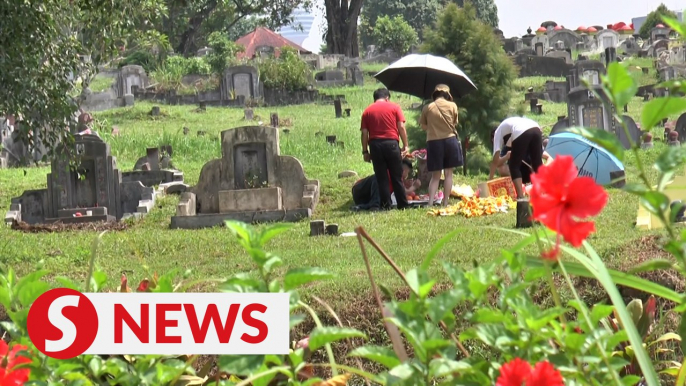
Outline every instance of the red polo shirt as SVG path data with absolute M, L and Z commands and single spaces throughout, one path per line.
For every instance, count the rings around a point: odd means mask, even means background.
M 397 122 L 405 122 L 405 118 L 402 111 L 401 107 L 395 103 L 383 101 L 377 101 L 366 108 L 362 115 L 361 126 L 361 130 L 366 128 L 369 132 L 369 139 L 390 139 L 399 140 L 399 135 L 397 127 Z

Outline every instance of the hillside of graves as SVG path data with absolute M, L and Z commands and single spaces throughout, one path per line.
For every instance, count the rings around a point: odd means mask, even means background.
M 343 108 L 351 110 L 350 117 L 337 118 L 332 104 L 322 102 L 282 107 L 254 107 L 249 118 L 243 109 L 222 107 L 171 106 L 142 101 L 132 106 L 95 113 L 94 129 L 108 146 L 120 172 L 129 173 L 149 148 L 172 147 L 171 162 L 183 175 L 183 183 L 193 187 L 201 178 L 201 169 L 212 160 L 223 157 L 221 132 L 238 127 L 270 125 L 273 114 L 278 115 L 278 133 L 275 139 L 282 155 L 293 156 L 301 162 L 306 178 L 319 180 L 318 202 L 310 220 L 323 220 L 328 224 L 337 224 L 339 234 L 350 232 L 361 225 L 403 269 L 414 266 L 432 245 L 452 229 L 463 228 L 463 232 L 446 246 L 440 254 L 442 260 L 465 264 L 492 258 L 502 249 L 517 244 L 517 237 L 491 227 L 515 228 L 514 212 L 474 218 L 428 216 L 426 209 L 368 213 L 352 211 L 351 185 L 358 179 L 372 174 L 371 166 L 360 157 L 359 118 L 379 84 L 367 76 L 365 85 L 330 89 L 326 93 L 344 96 Z M 225 228 L 170 229 L 171 220 L 177 213 L 179 194 L 158 195 L 145 217 L 130 217 L 100 236 L 96 264 L 114 278 L 125 272 L 131 282 L 173 270 L 195 279 L 223 278 L 234 272 L 250 271 L 252 262 Z M 290 267 L 321 266 L 344 280 L 334 280 L 311 287 L 311 293 L 323 296 L 343 312 L 359 305 L 348 301 L 370 291 L 357 239 L 353 237 L 331 236 L 311 237 L 309 220 L 296 222 L 286 234 L 271 241 L 268 249 L 284 259 L 283 272 Z M 56 275 L 64 275 L 80 281 L 87 275 L 93 244 L 101 229 L 93 228 L 28 232 L 4 226 L 0 230 L 4 263 L 12 266 L 22 275 L 42 266 Z M 652 232 L 635 228 L 638 199 L 618 189 L 609 189 L 610 202 L 597 220 L 597 233 L 590 239 L 610 267 L 622 269 L 660 253 L 655 245 Z M 530 103 L 525 96 L 531 87 L 542 88 L 548 78 L 529 77 L 517 79 L 512 100 L 512 111 L 523 111 L 540 122 L 546 134 L 568 112 L 567 104 L 540 100 L 541 115 L 529 113 Z M 45 189 L 49 167 L 0 169 L 0 211 L 9 211 L 11 198 L 30 190 Z M 470 149 L 467 155 L 468 175 L 457 175 L 455 184 L 475 186 L 486 180 L 488 151 L 481 147 Z M 393 100 L 402 106 L 407 115 L 409 132 L 419 130 L 416 123 L 419 112 L 415 98 L 394 93 Z M 379 281 L 393 289 L 400 286 L 389 266 L 375 255 L 371 262 Z M 656 140 L 654 148 L 641 151 L 640 155 L 649 164 L 664 149 L 665 143 Z M 627 115 L 638 118 L 644 99 L 636 96 L 627 106 Z M 626 179 L 632 181 L 635 162 L 630 155 L 626 163 Z M 641 78 L 641 58 L 631 67 Z M 338 178 L 342 171 L 355 171 L 357 176 Z M 196 290 L 211 290 L 212 284 L 199 284 Z M 654 132 L 654 138 L 661 138 L 662 133 Z

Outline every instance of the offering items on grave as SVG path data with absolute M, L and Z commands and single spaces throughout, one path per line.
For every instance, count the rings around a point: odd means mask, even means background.
M 488 181 L 487 183 L 489 195 L 494 197 L 507 196 L 513 199 L 516 199 L 516 193 L 513 182 L 511 177 L 501 177 Z
M 516 202 L 509 196 L 505 195 L 500 197 L 478 198 L 480 197 L 464 198 L 458 203 L 444 208 L 429 210 L 428 215 L 432 216 L 450 216 L 461 215 L 468 218 L 489 215 L 501 212 L 505 213 L 510 209 L 516 208 Z

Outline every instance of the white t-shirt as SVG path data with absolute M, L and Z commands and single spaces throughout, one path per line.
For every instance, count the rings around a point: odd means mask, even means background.
M 530 119 L 523 117 L 512 117 L 504 120 L 496 130 L 494 138 L 494 154 L 499 153 L 504 146 L 508 146 L 511 147 L 513 141 L 523 133 L 530 129 L 540 127 L 538 123 Z M 504 139 L 508 136 L 510 137 L 506 140 Z

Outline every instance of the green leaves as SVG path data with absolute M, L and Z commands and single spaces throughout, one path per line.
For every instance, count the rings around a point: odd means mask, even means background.
M 389 369 L 391 369 L 401 364 L 400 360 L 397 357 L 392 349 L 386 347 L 376 346 L 361 346 L 349 353 L 348 355 L 352 357 L 361 357 L 373 361 L 382 365 Z
M 328 344 L 345 339 L 352 338 L 367 338 L 366 334 L 355 329 L 340 327 L 316 327 L 309 336 L 309 350 L 314 351 Z
M 295 268 L 297 269 L 292 269 L 287 272 L 284 279 L 284 289 L 287 291 L 315 281 L 330 279 L 334 277 L 325 270 L 321 268 Z
M 684 112 L 686 109 L 686 99 L 680 98 L 668 97 L 664 97 L 656 98 L 643 105 L 641 117 L 641 127 L 644 131 L 649 130 L 656 126 L 658 123 L 672 115 L 678 114 Z
M 245 376 L 250 375 L 260 369 L 265 359 L 265 355 L 237 355 L 235 356 L 220 356 L 218 360 L 218 366 L 220 370 L 230 374 Z
M 568 130 L 569 132 L 577 134 L 602 147 L 623 162 L 624 160 L 624 155 L 625 151 L 623 146 L 615 134 L 601 129 L 591 129 L 580 127 L 575 127 Z
M 625 64 L 614 62 L 607 67 L 607 75 L 604 76 L 604 82 L 611 93 L 611 97 L 613 102 L 618 109 L 628 104 L 631 99 L 635 96 L 638 89 L 638 85 L 632 75 L 627 70 Z

